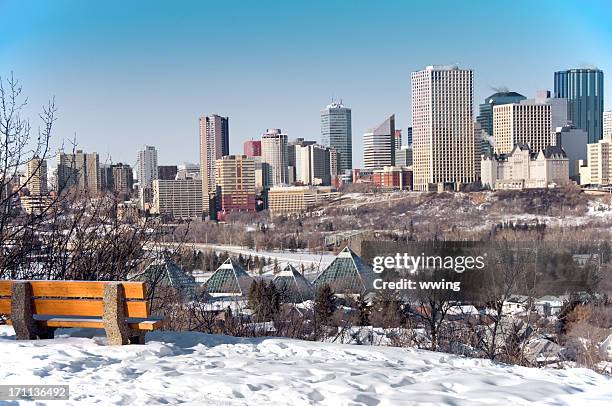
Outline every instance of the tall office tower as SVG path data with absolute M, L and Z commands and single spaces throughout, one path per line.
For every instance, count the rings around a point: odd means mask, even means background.
M 339 158 L 338 173 L 352 169 L 352 136 L 351 113 L 351 109 L 343 106 L 342 102 L 333 102 L 321 111 L 321 134 L 322 144 L 327 147 L 335 149 L 339 154 Z
M 154 146 L 146 146 L 143 150 L 138 151 L 137 164 L 137 173 L 139 188 L 144 188 L 151 189 L 153 180 L 157 179 L 158 175 L 158 167 L 157 152 Z
M 45 195 L 48 193 L 47 180 L 47 162 L 37 157 L 35 157 L 26 163 L 26 186 L 30 193 L 30 195 L 37 195 L 35 196 Z
M 202 201 L 204 213 L 209 213 L 210 194 L 215 193 L 215 161 L 225 155 L 229 155 L 229 118 L 216 115 L 212 115 L 199 118 L 200 153 L 200 166 L 203 196 Z
M 604 98 L 604 78 L 603 71 L 596 69 L 571 69 L 555 72 L 554 77 L 554 95 L 558 98 L 564 98 L 568 100 L 568 118 L 575 127 L 587 131 L 589 139 L 589 143 L 595 143 L 602 138 L 602 118 Z
M 99 164 L 99 168 L 100 190 L 106 191 L 110 191 L 114 190 L 113 181 L 113 174 L 112 170 L 111 165 L 107 164 Z
M 220 195 L 220 209 L 225 212 L 240 211 L 254 212 L 256 209 L 256 202 L 255 169 L 256 159 L 245 155 L 229 155 L 221 158 L 216 161 L 216 182 L 218 194 Z
M 480 124 L 481 129 L 485 131 L 487 136 L 492 137 L 493 135 L 493 108 L 495 106 L 513 103 L 518 103 L 527 98 L 521 94 L 514 92 L 504 91 L 502 92 L 496 92 L 485 99 L 484 103 L 479 105 L 479 114 L 476 121 Z
M 571 124 L 568 115 L 568 99 L 551 97 L 551 92 L 547 90 L 541 90 L 536 92 L 535 98 L 523 100 L 518 104 L 532 105 L 533 104 L 545 104 L 550 105 L 551 118 L 550 122 L 551 131 L 555 131 L 558 127 L 562 127 Z
M 175 165 L 160 165 L 162 166 L 158 166 L 158 172 L 157 179 L 164 180 L 173 180 L 175 179 L 178 172 L 178 167 Z
M 296 152 L 297 148 L 315 144 L 315 141 L 307 141 L 303 138 L 297 138 L 288 142 L 287 150 L 288 150 L 287 158 L 288 168 L 288 179 L 287 183 L 292 184 L 298 180 L 296 172 L 297 165 L 296 158 Z
M 261 142 L 262 152 L 262 162 L 267 164 L 266 168 L 268 172 L 267 177 L 270 186 L 284 185 L 288 183 L 288 138 L 287 134 L 282 134 L 280 129 L 268 129 L 262 136 Z
M 75 187 L 80 191 L 86 191 L 91 194 L 95 194 L 100 190 L 99 167 L 99 157 L 97 153 L 85 153 L 78 149 L 75 154 L 70 154 L 60 153 L 58 157 L 57 179 L 59 191 L 65 188 Z
M 472 183 L 477 180 L 475 160 L 476 151 L 473 124 L 473 71 L 466 69 L 460 69 L 454 65 L 449 66 L 428 66 L 423 70 L 412 73 L 412 114 L 414 190 L 428 190 L 432 184 L 439 186 L 452 182 L 457 189 L 461 184 Z
M 607 137 L 612 136 L 612 111 L 607 111 L 603 112 L 603 137 Z
M 384 121 L 376 127 L 370 130 L 364 134 L 364 165 L 365 169 L 381 169 L 385 166 L 390 166 L 394 165 L 395 159 L 395 115 L 391 115 Z
M 527 144 L 532 152 L 537 153 L 552 144 L 551 131 L 551 106 L 548 104 L 506 104 L 499 106 L 495 106 L 493 115 L 494 119 L 493 136 L 494 140 L 494 151 L 498 154 L 506 154 L 512 152 L 516 144 Z
M 407 127 L 407 144 L 408 146 L 412 146 L 413 142 L 413 136 L 412 127 Z
M 134 182 L 133 177 L 133 171 L 131 166 L 127 164 L 120 163 L 111 165 L 113 176 L 113 190 L 117 193 L 125 197 L 129 196 L 132 190 Z
M 243 153 L 248 157 L 262 156 L 261 155 L 261 141 L 259 140 L 249 140 L 244 142 L 243 147 Z
M 329 185 L 331 182 L 330 149 L 320 145 L 313 143 L 311 144 L 296 145 L 295 150 L 296 172 L 296 181 L 306 185 Z
M 401 129 L 396 129 L 394 132 L 394 141 L 395 149 L 397 150 L 401 149 L 402 145 L 402 133 Z

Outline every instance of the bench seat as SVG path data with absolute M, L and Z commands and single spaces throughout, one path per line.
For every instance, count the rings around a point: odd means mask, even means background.
M 144 344 L 146 332 L 161 328 L 164 319 L 150 315 L 146 292 L 145 282 L 83 281 L 34 281 L 0 280 L 0 315 L 8 316 L 7 324 L 13 325 L 18 340 L 53 338 L 55 328 L 85 328 L 104 329 L 107 337 L 107 343 L 111 345 Z
M 50 328 L 90 328 L 103 329 L 104 327 L 102 319 L 97 317 L 83 317 L 55 316 L 47 318 L 42 316 L 33 316 L 39 326 Z M 126 321 L 130 329 L 148 331 L 153 331 L 162 327 L 163 325 L 163 318 L 127 318 Z M 10 319 L 6 320 L 6 325 L 12 325 L 12 321 Z

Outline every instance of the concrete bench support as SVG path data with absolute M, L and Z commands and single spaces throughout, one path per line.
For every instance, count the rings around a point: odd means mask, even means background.
M 26 281 L 16 281 L 12 283 L 11 302 L 11 319 L 16 335 L 16 340 L 23 340 L 44 339 L 53 338 L 55 329 L 42 327 L 38 326 L 33 316 L 32 299 L 32 292 L 31 285 Z

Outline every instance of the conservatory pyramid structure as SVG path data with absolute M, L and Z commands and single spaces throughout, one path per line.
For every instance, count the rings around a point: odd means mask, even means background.
M 366 293 L 372 290 L 372 286 L 375 275 L 371 267 L 366 263 L 353 251 L 347 246 L 340 252 L 329 266 L 317 277 L 313 283 L 316 289 L 328 283 L 336 294 L 340 294 L 357 295 Z
M 230 258 L 228 258 L 213 274 L 205 283 L 204 287 L 207 293 L 212 297 L 243 296 L 247 297 L 250 287 L 254 280 L 239 264 Z
M 142 273 L 132 276 L 129 280 L 145 281 L 151 284 L 171 287 L 179 291 L 185 300 L 192 300 L 196 295 L 197 283 L 193 277 L 187 274 L 174 262 L 165 254 L 150 263 Z
M 276 288 L 287 302 L 300 303 L 314 298 L 314 290 L 312 284 L 299 272 L 290 264 L 289 264 L 272 280 Z

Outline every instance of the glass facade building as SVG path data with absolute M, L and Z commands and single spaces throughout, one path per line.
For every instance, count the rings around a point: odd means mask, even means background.
M 526 99 L 526 97 L 516 92 L 498 92 L 491 95 L 485 99 L 485 102 L 479 105 L 479 114 L 477 118 L 477 121 L 482 129 L 486 132 L 488 136 L 493 136 L 493 107 L 497 105 L 501 105 L 513 103 L 518 103 L 521 101 Z
M 554 77 L 554 96 L 558 98 L 564 98 L 568 100 L 568 118 L 576 128 L 580 128 L 586 131 L 588 135 L 588 143 L 596 143 L 602 138 L 603 130 L 602 121 L 604 97 L 603 90 L 603 84 L 604 78 L 603 71 L 596 69 L 571 69 L 555 72 Z
M 345 170 L 352 169 L 352 137 L 351 114 L 351 109 L 345 107 L 340 103 L 334 102 L 321 111 L 321 134 L 322 144 L 326 147 L 335 149 L 339 155 L 338 168 L 338 173 L 342 173 Z

